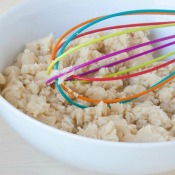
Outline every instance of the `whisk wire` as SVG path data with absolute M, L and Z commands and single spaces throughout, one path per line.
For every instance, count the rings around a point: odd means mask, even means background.
M 156 26 L 155 25 L 151 26 L 147 26 L 135 28 L 130 29 L 119 32 L 114 33 L 103 36 L 87 42 L 79 45 L 74 48 L 64 52 L 67 46 L 73 39 L 78 38 L 79 34 L 85 30 L 86 29 L 97 23 L 110 18 L 119 16 L 137 14 L 146 14 L 151 15 L 149 14 L 160 15 L 170 15 L 175 14 L 175 10 L 153 9 L 146 9 L 144 10 L 137 10 L 121 12 L 105 16 L 94 18 L 86 21 L 74 27 L 65 33 L 57 42 L 53 49 L 51 60 L 53 60 L 47 71 L 48 75 L 49 74 L 53 66 L 55 68 L 53 69 L 58 69 L 59 63 L 59 61 L 67 55 L 75 51 L 76 50 L 93 43 L 112 37 L 122 35 L 124 31 L 127 33 L 136 32 L 136 31 L 160 28 L 174 26 L 175 24 L 170 22 L 165 24 L 161 24 Z M 155 90 L 161 87 L 175 78 L 175 72 L 172 72 L 172 73 L 151 87 L 147 90 L 143 92 L 123 98 L 110 100 L 102 100 L 104 102 L 109 104 L 110 103 L 114 103 L 118 102 L 123 103 L 130 101 L 138 97 Z M 87 98 L 76 94 L 67 89 L 63 84 L 61 85 L 59 84 L 59 80 L 58 77 L 55 81 L 57 87 L 59 91 L 66 100 L 70 103 L 78 107 L 82 108 L 86 108 L 89 106 L 82 105 L 70 99 L 66 94 L 66 93 L 75 97 L 82 100 L 93 103 L 97 103 L 101 101 L 101 100 Z M 58 47 L 64 38 L 72 32 L 74 31 L 75 29 L 75 32 L 61 45 L 59 49 L 58 48 Z M 57 58 L 55 59 L 56 54 L 57 54 Z M 140 30 L 137 29 L 139 28 Z M 57 53 L 58 50 L 58 55 Z

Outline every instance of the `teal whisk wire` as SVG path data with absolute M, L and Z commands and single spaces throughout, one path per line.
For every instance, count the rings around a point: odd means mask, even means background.
M 175 10 L 156 9 L 155 9 L 145 9 L 141 10 L 134 10 L 122 12 L 112 14 L 101 17 L 85 25 L 74 32 L 66 41 L 60 49 L 57 55 L 58 56 L 62 55 L 62 54 L 69 43 L 79 34 L 88 28 L 95 24 L 105 20 L 111 18 L 119 16 L 134 14 L 145 13 L 174 13 L 175 15 Z M 57 88 L 61 94 L 67 101 L 73 105 L 83 109 L 89 107 L 89 106 L 82 105 L 70 99 L 63 90 L 60 84 L 58 79 L 55 80 Z M 174 75 L 175 72 L 172 73 L 160 81 L 152 86 L 153 87 L 161 83 Z M 124 104 L 133 100 L 135 99 L 131 99 L 129 100 L 127 100 L 119 103 Z M 59 62 L 57 62 L 54 67 L 55 70 L 57 70 L 59 66 Z

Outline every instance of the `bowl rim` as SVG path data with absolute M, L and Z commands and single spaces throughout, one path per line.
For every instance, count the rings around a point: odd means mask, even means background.
M 108 141 L 92 138 L 79 135 L 75 134 L 55 128 L 51 126 L 41 122 L 37 120 L 22 112 L 16 108 L 7 101 L 0 95 L 0 104 L 2 103 L 4 107 L 10 110 L 8 111 L 10 111 L 17 114 L 18 117 L 22 117 L 24 119 L 33 123 L 34 124 L 38 125 L 38 127 L 41 127 L 47 130 L 50 130 L 50 132 L 54 132 L 58 134 L 62 135 L 65 137 L 81 141 L 91 143 L 103 145 L 107 145 L 111 146 L 129 148 L 148 148 L 152 147 L 156 148 L 159 147 L 170 146 L 175 145 L 175 141 L 171 141 L 155 142 L 146 142 L 142 143 L 138 142 L 120 142 Z M 0 15 L 0 22 L 4 20 L 5 20 L 6 17 L 13 15 L 21 9 L 27 7 L 28 4 L 31 4 L 37 1 L 42 1 L 40 0 L 26 0 L 18 4 L 14 7 L 12 7 L 9 11 L 5 12 Z M 6 120 L 4 116 L 3 118 Z

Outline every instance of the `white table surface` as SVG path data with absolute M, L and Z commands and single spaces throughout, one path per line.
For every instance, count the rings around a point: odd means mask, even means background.
M 0 175 L 96 175 L 98 174 L 88 172 L 74 168 L 70 167 L 52 159 L 48 157 L 27 143 L 21 138 L 8 126 L 4 120 L 0 117 Z M 22 2 L 24 0 L 0 0 L 0 13 L 2 13 L 8 10 L 18 3 Z M 170 173 L 160 174 L 163 175 L 175 175 L 175 171 Z

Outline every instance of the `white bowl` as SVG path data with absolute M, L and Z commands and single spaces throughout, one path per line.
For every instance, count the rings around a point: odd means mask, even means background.
M 53 157 L 70 165 L 96 172 L 115 174 L 144 174 L 166 172 L 175 169 L 175 142 L 153 143 L 119 143 L 97 140 L 83 137 L 64 132 L 48 126 L 37 121 L 22 113 L 9 104 L 9 103 L 0 96 L 0 116 L 4 118 L 23 138 L 43 152 Z M 175 8 L 175 0 L 123 0 L 83 0 L 29 0 L 20 5 L 9 12 L 0 17 L 0 71 L 12 63 L 14 58 L 22 49 L 25 43 L 45 36 L 52 32 L 57 37 L 70 27 L 86 19 L 97 16 L 107 14 L 128 10 L 135 9 L 158 8 L 167 9 Z M 162 20 L 160 16 L 155 17 L 143 17 L 149 21 L 160 21 Z M 143 18 L 133 17 L 134 20 L 139 21 Z M 115 18 L 115 24 L 122 21 Z M 165 33 L 166 29 L 162 31 Z

